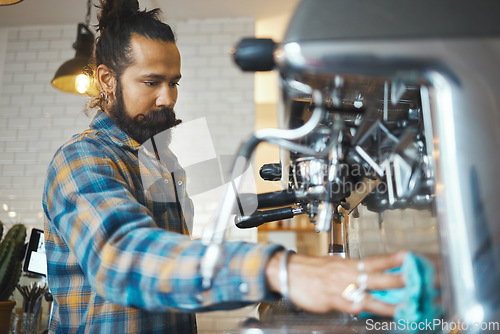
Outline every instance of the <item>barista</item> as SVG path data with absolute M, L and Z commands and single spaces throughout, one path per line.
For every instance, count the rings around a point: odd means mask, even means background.
M 95 67 L 101 95 L 96 102 L 97 109 L 88 129 L 72 137 L 58 150 L 49 166 L 43 196 L 48 280 L 54 299 L 50 333 L 196 333 L 195 312 L 236 308 L 263 301 L 276 301 L 281 295 L 290 303 L 304 310 L 321 313 L 336 310 L 355 314 L 364 311 L 387 316 L 392 316 L 396 307 L 373 299 L 367 291 L 402 287 L 404 283 L 400 275 L 384 274 L 384 270 L 402 265 L 404 253 L 369 258 L 363 262 L 332 257 L 309 257 L 284 251 L 281 246 L 238 242 L 224 243 L 224 266 L 217 272 L 210 289 L 203 289 L 199 263 L 207 248 L 200 241 L 189 239 L 187 226 L 192 222 L 192 205 L 185 191 L 185 176 L 183 170 L 169 167 L 176 165 L 176 158 L 169 150 L 160 161 L 141 145 L 157 134 L 181 123 L 174 111 L 177 95 L 177 87 L 181 79 L 181 59 L 171 27 L 158 19 L 158 10 L 140 11 L 137 0 L 101 0 L 97 42 L 95 48 Z M 164 181 L 152 188 L 145 189 L 143 179 L 160 175 Z M 150 158 L 151 168 L 145 172 L 138 157 L 142 154 Z M 175 201 L 157 201 L 158 196 L 171 196 Z

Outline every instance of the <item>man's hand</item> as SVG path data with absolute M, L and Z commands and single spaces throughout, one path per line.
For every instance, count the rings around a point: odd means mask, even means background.
M 325 313 L 333 310 L 355 314 L 365 311 L 383 316 L 393 317 L 396 306 L 379 301 L 374 298 L 367 292 L 362 302 L 358 304 L 353 303 L 341 295 L 349 284 L 357 284 L 359 273 L 358 266 L 359 260 L 348 260 L 333 256 L 323 257 L 311 257 L 297 254 L 290 256 L 288 264 L 288 281 L 290 298 L 293 304 L 303 310 L 316 313 Z M 396 254 L 376 256 L 364 259 L 364 265 L 367 276 L 367 290 L 384 290 L 404 287 L 404 282 L 401 274 L 394 274 L 384 273 L 385 270 L 401 266 L 407 252 L 400 252 Z M 284 253 L 280 252 L 272 256 L 266 269 L 266 275 L 271 291 L 280 292 L 279 279 L 279 262 Z

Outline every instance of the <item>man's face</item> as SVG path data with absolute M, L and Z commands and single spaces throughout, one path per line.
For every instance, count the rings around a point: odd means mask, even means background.
M 178 96 L 177 88 L 181 75 L 180 71 L 181 63 L 179 51 L 174 43 L 154 40 L 138 35 L 133 35 L 131 39 L 132 65 L 126 68 L 117 83 L 115 95 L 116 99 L 109 109 L 110 114 L 121 129 L 128 133 L 132 138 L 141 144 L 156 134 L 168 129 L 180 123 L 175 117 L 174 108 Z

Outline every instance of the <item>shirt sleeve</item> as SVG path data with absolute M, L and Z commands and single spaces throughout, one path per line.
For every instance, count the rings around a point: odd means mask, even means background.
M 96 293 L 107 300 L 125 306 L 157 311 L 172 309 L 187 311 L 196 311 L 231 308 L 257 302 L 274 300 L 275 296 L 271 294 L 266 283 L 264 270 L 269 257 L 282 247 L 277 245 L 256 244 L 243 242 L 228 242 L 223 244 L 223 266 L 214 279 L 211 289 L 203 290 L 199 264 L 206 248 L 199 240 L 192 240 L 186 236 L 158 228 L 153 219 L 151 212 L 134 198 L 127 180 L 127 176 L 119 161 L 108 154 L 93 142 L 79 141 L 66 146 L 57 153 L 49 167 L 44 197 L 44 208 L 48 221 L 76 259 L 86 279 Z

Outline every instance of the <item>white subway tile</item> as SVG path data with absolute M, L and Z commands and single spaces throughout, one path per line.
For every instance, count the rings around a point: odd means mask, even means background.
M 237 20 L 233 20 L 235 21 L 227 21 L 223 23 L 223 31 L 227 32 L 231 32 L 241 34 L 246 32 L 246 27 L 245 23 Z
M 24 129 L 28 128 L 30 120 L 25 118 L 13 117 L 12 117 L 7 120 L 9 130 L 10 129 Z
M 19 199 L 9 200 L 9 210 L 10 210 L 18 212 L 26 212 L 26 210 L 29 210 L 33 208 L 32 202 Z M 17 186 L 16 181 L 21 181 L 22 179 L 23 178 L 15 177 L 13 181 L 13 186 L 15 187 Z M 19 198 L 20 197 L 16 191 L 15 193 L 17 198 Z M 10 191 L 8 192 L 13 193 L 11 189 Z
M 12 83 L 13 81 L 14 74 L 12 73 L 5 73 L 4 71 L 2 79 L 3 85 L 8 85 Z
M 31 186 L 31 187 L 35 184 L 36 178 L 33 176 L 15 176 L 13 177 L 12 178 L 12 183 L 15 187 L 30 188 L 26 186 Z M 30 202 L 26 202 L 28 203 L 23 203 L 25 208 L 32 208 L 32 206 Z
M 31 73 L 25 73 L 22 72 L 18 73 L 14 73 L 13 76 L 13 82 L 16 83 L 32 83 L 35 79 L 35 74 Z
M 19 35 L 18 39 L 21 40 L 35 40 L 39 38 L 40 36 L 40 32 L 38 29 L 34 29 L 24 28 L 19 31 Z
M 197 70 L 198 76 L 202 78 L 215 78 L 219 76 L 221 72 L 221 69 L 215 68 L 201 68 Z
M 23 197 L 27 199 L 33 199 L 37 202 L 42 200 L 43 188 L 41 187 L 37 188 L 25 189 L 23 189 Z M 45 174 L 44 175 L 43 177 L 36 177 L 36 181 L 45 179 Z M 39 167 L 37 168 L 41 169 L 43 168 Z M 44 173 L 45 173 L 46 169 L 45 168 Z M 36 206 L 35 204 L 34 207 Z
M 0 100 L 0 115 L 2 115 L 2 118 L 7 117 L 14 117 L 18 115 L 20 110 L 19 106 L 1 106 L 4 100 Z M 6 122 L 6 120 L 3 120 L 3 122 Z M 10 105 L 10 100 L 9 103 Z
M 178 46 L 179 51 L 181 55 L 182 60 L 184 61 L 187 57 L 196 56 L 198 53 L 198 46 L 194 45 L 184 45 L 179 43 Z
M 18 94 L 22 93 L 22 88 L 24 87 L 20 84 L 11 84 L 13 85 L 3 86 L 2 85 L 1 90 L 3 94 Z M 5 97 L 4 97 L 2 98 L 7 98 Z
M 41 112 L 43 116 L 48 118 L 53 117 L 55 117 L 66 114 L 65 113 L 65 106 L 57 105 L 53 105 L 55 106 L 42 106 L 41 108 Z
M 63 63 L 63 61 L 58 59 L 56 60 L 48 60 L 47 63 L 46 69 L 47 71 L 55 74 L 55 73 Z
M 39 164 L 40 165 L 42 169 L 46 170 L 54 155 L 55 151 L 51 152 L 52 151 L 48 151 L 46 152 L 37 152 L 37 164 Z
M 25 175 L 30 176 L 34 176 L 38 178 L 45 178 L 46 174 L 46 170 L 47 170 L 46 166 L 41 166 L 38 164 L 31 164 L 25 166 Z
M 195 57 L 191 57 L 187 58 L 184 60 L 185 66 L 186 68 L 195 69 L 206 69 L 208 65 L 208 57 L 196 56 Z
M 82 106 L 84 105 L 85 97 L 66 93 L 59 92 L 55 97 L 55 103 L 57 104 L 78 105 Z
M 202 27 L 201 27 L 197 24 L 184 23 L 180 23 L 175 26 L 175 32 L 177 36 L 177 39 L 182 41 L 183 40 L 185 36 L 194 35 L 201 35 L 205 32 Z
M 244 92 L 240 91 L 236 91 L 232 90 L 234 91 L 229 91 L 224 94 L 223 94 L 222 98 L 224 102 L 231 103 L 240 103 L 244 101 L 250 101 L 246 99 L 245 98 Z M 228 80 L 230 88 L 232 82 L 228 79 L 226 80 L 227 82 Z
M 235 65 L 234 65 L 229 68 L 225 68 L 221 69 L 220 77 L 228 77 L 233 78 L 242 74 L 241 70 Z
M 215 43 L 223 45 L 226 44 L 226 45 L 230 45 L 235 43 L 235 38 L 229 33 L 221 33 L 217 34 L 211 34 L 209 37 L 209 43 Z
M 15 60 L 18 61 L 30 61 L 35 60 L 37 56 L 37 52 L 35 51 L 20 51 L 15 53 Z
M 0 164 L 1 170 L 1 175 L 6 176 L 20 176 L 24 175 L 25 166 L 21 165 L 16 165 L 12 163 L 10 164 Z
M 75 54 L 75 50 L 73 49 L 70 48 L 62 50 L 59 53 L 59 57 L 57 58 L 61 59 L 61 64 L 63 60 L 64 61 L 74 58 Z
M 210 41 L 209 36 L 200 34 L 196 35 L 186 35 L 182 37 L 182 44 L 185 45 L 191 45 L 208 44 Z
M 77 25 L 69 25 L 62 28 L 62 34 L 61 38 L 66 39 L 70 39 L 75 40 L 77 37 L 78 33 L 78 29 Z
M 15 129 L 8 129 L 0 132 L 0 140 L 5 141 L 11 141 L 16 139 L 17 137 L 17 130 Z
M 45 178 L 36 178 L 34 186 L 41 190 L 39 191 L 41 192 L 45 184 L 46 180 Z M 46 161 L 38 161 L 37 164 L 38 165 L 46 170 L 47 170 L 47 168 L 51 159 L 49 161 L 49 159 Z
M 31 129 L 27 130 L 19 130 L 17 134 L 17 139 L 20 140 L 36 140 L 39 138 L 40 134 L 40 130 L 36 129 Z
M 53 126 L 53 119 L 51 118 L 42 117 L 38 118 L 34 118 L 30 119 L 30 128 L 33 129 L 37 129 L 50 130 Z
M 45 151 L 49 151 L 50 149 L 50 141 L 46 140 L 37 140 L 33 141 L 30 141 L 26 143 L 26 151 L 34 152 Z
M 232 79 L 233 85 L 234 88 L 238 90 L 246 91 L 250 90 L 254 90 L 254 77 L 252 76 L 248 76 L 244 74 L 240 74 Z
M 52 140 L 58 138 L 63 138 L 62 136 L 63 130 L 61 129 L 57 129 L 51 128 L 53 129 L 42 129 L 40 133 L 41 135 L 41 137 L 40 138 Z
M 74 117 L 81 116 L 90 120 L 83 112 L 86 100 L 86 97 L 82 96 L 81 97 L 77 97 L 81 100 L 77 103 L 71 104 L 66 106 L 64 112 L 64 114 L 74 116 Z M 95 111 L 91 113 L 91 115 L 95 114 Z
M 11 186 L 12 184 L 12 177 L 11 177 L 0 175 L 0 188 L 6 188 Z M 1 204 L 1 199 L 0 202 Z
M 19 38 L 19 29 L 13 28 L 12 28 L 8 30 L 8 41 L 17 41 Z
M 24 51 L 28 50 L 28 45 L 29 45 L 27 41 L 10 41 L 7 46 L 10 51 Z
M 209 57 L 209 66 L 212 67 L 217 67 L 223 69 L 226 67 L 235 66 L 236 66 L 231 58 L 229 54 L 225 55 L 221 55 Z
M 31 72 L 44 72 L 48 71 L 47 68 L 47 62 L 43 61 L 33 61 L 35 62 L 30 62 L 26 63 L 26 71 Z
M 0 164 L 13 164 L 15 159 L 15 154 L 12 152 L 5 152 L 0 155 Z
M 32 83 L 26 84 L 26 82 L 23 86 L 23 92 L 27 94 L 35 94 L 44 92 L 44 88 L 45 84 L 43 83 Z
M 24 106 L 20 107 L 19 115 L 25 117 L 41 117 L 41 107 L 39 106 L 35 106 L 29 105 L 31 106 Z
M 10 98 L 10 104 L 14 106 L 26 106 L 31 105 L 32 101 L 32 96 L 22 94 L 24 95 L 11 95 Z
M 219 92 L 215 91 L 201 91 L 196 94 L 196 99 L 201 102 L 209 102 L 218 101 L 220 97 L 220 96 Z
M 75 118 L 69 117 L 57 117 L 53 119 L 53 124 L 54 128 L 61 128 L 74 127 L 75 125 Z
M 54 75 L 55 74 L 46 72 L 43 72 L 39 73 L 35 73 L 35 77 L 34 82 L 39 83 L 43 83 L 49 86 L 51 81 L 52 81 Z
M 203 31 L 205 34 L 209 34 L 218 33 L 223 31 L 223 24 L 220 22 L 208 22 L 204 24 L 203 25 Z
M 60 59 L 59 55 L 59 51 L 47 50 L 49 51 L 38 51 L 36 54 L 36 59 L 40 60 L 44 60 L 51 61 L 56 59 Z
M 49 42 L 49 48 L 52 50 L 56 50 L 54 49 L 60 50 L 58 49 L 64 50 L 71 49 L 74 42 L 68 39 L 63 39 L 65 40 L 52 40 Z
M 49 41 L 43 40 L 30 40 L 28 43 L 28 50 L 42 50 L 49 49 Z
M 33 95 L 33 103 L 37 105 L 42 104 L 43 106 L 43 104 L 47 105 L 48 104 L 52 105 L 53 104 L 55 100 L 54 96 L 45 94 L 43 95 Z
M 8 195 L 30 200 L 32 209 L 22 211 L 24 216 L 36 222 L 40 208 L 41 192 L 44 184 L 46 168 L 56 150 L 72 132 L 78 132 L 86 128 L 90 120 L 81 113 L 88 99 L 60 92 L 51 86 L 50 82 L 57 68 L 68 59 L 73 58 L 74 52 L 71 45 L 76 36 L 76 25 L 41 27 L 37 30 L 22 28 L 22 39 L 20 30 L 9 30 L 9 44 L 18 43 L 15 50 L 8 48 L 6 56 L 8 64 L 17 64 L 17 70 L 4 74 L 2 81 L 8 86 L 14 84 L 0 98 L 0 117 L 27 118 L 31 120 L 28 129 L 9 134 L 10 129 L 5 120 L 0 136 L 0 155 L 6 153 L 30 153 L 37 158 L 35 163 L 10 164 L 0 165 L 0 183 L 9 184 L 13 174 L 21 176 L 26 175 L 35 178 L 35 184 L 17 193 Z M 253 108 L 253 77 L 245 84 L 240 84 L 241 71 L 234 66 L 229 55 L 225 58 L 234 41 L 239 40 L 239 35 L 245 35 L 245 27 L 253 32 L 253 22 L 246 20 L 203 20 L 184 22 L 184 27 L 174 26 L 178 35 L 178 45 L 183 58 L 183 79 L 181 83 L 178 112 L 185 121 L 209 115 L 209 128 L 219 154 L 233 154 L 243 138 L 253 130 L 253 115 L 234 113 L 232 104 L 236 104 L 247 112 Z M 36 64 L 29 60 L 18 61 L 16 57 L 24 46 L 45 58 L 50 58 Z M 35 74 L 35 80 L 31 77 L 13 77 L 17 71 L 27 74 Z M 210 36 L 219 36 L 220 43 L 216 45 L 210 43 Z M 31 162 L 30 155 L 20 155 L 18 161 Z M 47 131 L 45 127 L 51 124 L 57 128 L 58 132 Z M 17 144 L 7 152 L 10 141 L 16 139 Z M 21 126 L 20 120 L 12 122 L 9 126 Z M 8 138 L 2 141 L 1 137 L 6 130 Z M 61 33 L 61 38 L 51 38 L 47 37 Z M 29 58 L 33 56 L 25 53 L 22 57 Z M 22 152 L 23 146 L 27 145 L 26 151 Z M 225 29 L 238 30 L 237 33 Z M 219 329 L 212 333 L 221 333 Z M 229 142 L 228 135 L 233 139 Z M 41 52 L 56 52 L 51 54 Z
M 43 29 L 41 32 L 41 38 L 48 39 L 54 39 L 61 38 L 62 36 L 62 29 Z
M 62 137 L 61 138 L 57 138 L 57 140 L 52 140 L 50 143 L 50 149 L 47 151 L 55 153 L 66 141 L 66 139 Z

